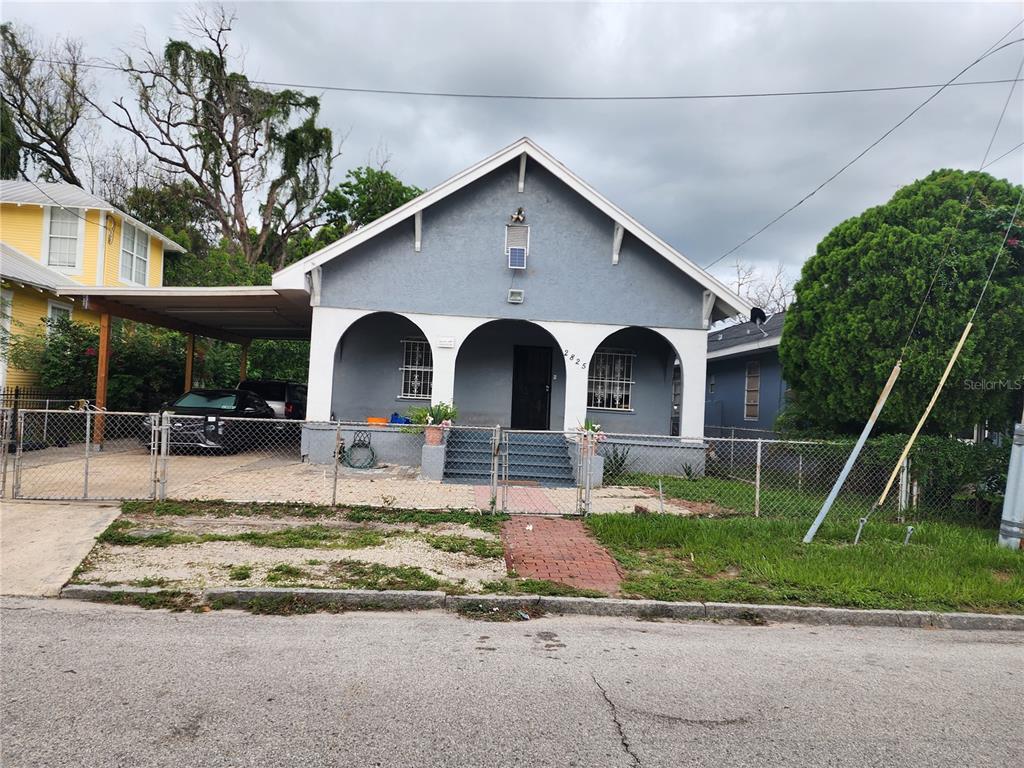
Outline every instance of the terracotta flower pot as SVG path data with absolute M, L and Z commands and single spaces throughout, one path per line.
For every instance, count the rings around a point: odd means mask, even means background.
M 442 444 L 443 429 L 441 426 L 435 425 L 430 425 L 425 427 L 425 441 L 427 445 L 436 446 Z

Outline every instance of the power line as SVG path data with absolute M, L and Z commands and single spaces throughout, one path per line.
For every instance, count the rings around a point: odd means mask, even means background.
M 499 100 L 585 102 L 717 100 L 760 98 L 816 96 L 909 91 L 941 87 L 942 83 L 804 90 L 694 94 L 632 95 L 560 95 L 461 92 L 371 88 L 251 79 L 250 83 L 269 87 L 358 94 L 487 100 Z M 74 62 L 39 58 L 40 62 L 51 64 L 115 71 L 126 71 L 120 66 L 96 63 Z M 1013 81 L 1006 79 L 994 79 L 945 84 L 958 87 L 1003 84 Z
M 1024 142 L 1021 142 L 1011 148 L 1000 155 L 996 158 L 984 164 L 981 169 L 982 170 L 998 162 L 1012 153 L 1021 148 L 1024 147 Z
M 1024 22 L 1020 20 L 998 42 L 941 86 L 927 98 L 854 157 L 802 198 L 750 235 L 703 267 L 708 269 L 734 253 L 795 210 L 843 173 L 908 121 L 918 112 L 933 100 L 963 74 L 985 59 L 1012 45 L 1024 42 L 1024 38 L 1019 38 L 1006 43 L 1001 43 L 1005 38 Z M 1009 81 L 1016 83 L 1015 78 Z

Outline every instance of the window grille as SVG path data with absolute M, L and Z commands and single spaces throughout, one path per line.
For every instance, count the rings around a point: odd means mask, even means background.
M 760 372 L 760 365 L 758 361 L 749 361 L 746 367 L 745 398 L 745 411 L 744 416 L 745 420 L 758 420 L 759 416 Z
M 143 285 L 147 283 L 149 237 L 140 229 L 126 222 L 123 225 L 120 276 L 122 280 Z
M 53 207 L 50 211 L 48 254 L 47 260 L 49 266 L 67 269 L 77 267 L 79 220 L 79 213 L 77 209 L 65 209 Z
M 589 370 L 587 408 L 631 411 L 632 407 L 633 365 L 635 353 L 603 349 L 598 349 L 593 356 Z
M 403 349 L 403 364 L 401 368 L 402 384 L 400 398 L 431 400 L 432 394 L 432 354 L 429 343 L 423 339 L 407 339 L 402 341 Z

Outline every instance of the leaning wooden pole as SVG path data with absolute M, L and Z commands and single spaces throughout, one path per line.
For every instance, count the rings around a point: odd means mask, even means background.
M 875 506 L 876 509 L 883 505 L 917 437 L 935 405 L 973 326 L 973 322 L 968 322 L 952 354 L 933 394 L 926 408 L 903 450 Z
M 817 531 L 830 510 L 872 430 L 875 423 L 901 371 L 901 360 L 896 363 L 860 436 L 845 464 L 830 493 L 813 523 L 803 538 L 804 543 L 812 542 Z

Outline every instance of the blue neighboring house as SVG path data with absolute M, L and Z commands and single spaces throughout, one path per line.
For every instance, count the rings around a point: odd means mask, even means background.
M 712 331 L 708 334 L 705 403 L 705 428 L 710 436 L 729 434 L 733 428 L 738 429 L 773 431 L 776 418 L 784 405 L 787 386 L 783 378 L 778 351 L 782 333 L 785 311 L 771 315 L 759 328 L 754 322 L 747 322 Z

